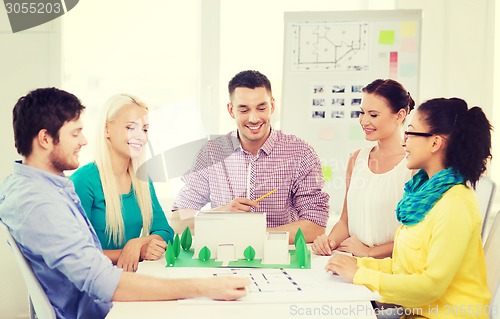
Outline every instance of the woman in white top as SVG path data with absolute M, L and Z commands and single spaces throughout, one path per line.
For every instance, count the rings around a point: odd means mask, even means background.
M 360 257 L 369 257 L 382 258 L 391 256 L 392 252 L 394 234 L 399 225 L 396 218 L 395 209 L 397 204 L 402 197 L 405 183 L 411 178 L 411 171 L 407 169 L 405 161 L 405 152 L 401 145 L 402 139 L 402 126 L 408 114 L 414 107 L 415 103 L 405 88 L 398 81 L 377 79 L 364 88 L 359 121 L 365 133 L 365 138 L 369 141 L 376 141 L 378 145 L 355 151 L 350 157 L 346 174 L 346 193 L 340 219 L 334 226 L 328 236 L 325 234 L 317 237 L 312 246 L 313 252 L 320 255 L 330 255 L 333 249 L 344 251 Z

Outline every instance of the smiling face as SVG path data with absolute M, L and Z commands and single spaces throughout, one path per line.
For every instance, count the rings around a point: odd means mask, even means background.
M 240 140 L 243 149 L 255 154 L 264 143 L 269 135 L 271 127 L 270 120 L 275 108 L 274 100 L 269 93 L 264 87 L 258 87 L 254 89 L 243 87 L 236 88 L 231 96 L 231 102 L 227 104 L 228 111 L 231 116 L 236 122 Z
M 107 131 L 106 136 L 109 142 L 111 155 L 116 155 L 125 158 L 135 158 L 140 156 L 148 139 L 149 122 L 147 117 L 148 111 L 145 107 L 132 103 L 123 106 L 116 114 L 112 120 L 107 122 Z
M 52 170 L 57 174 L 61 174 L 65 170 L 72 170 L 78 168 L 80 163 L 78 158 L 81 147 L 87 144 L 87 141 L 82 132 L 83 125 L 81 119 L 79 118 L 67 122 L 59 129 L 59 140 L 57 144 L 54 144 L 49 156 L 49 162 Z
M 421 136 L 408 134 L 407 136 L 406 134 L 402 145 L 405 149 L 407 162 L 407 167 L 410 169 L 423 169 L 429 171 L 428 166 L 433 154 L 434 135 L 430 136 Z M 429 126 L 425 123 L 423 114 L 417 111 L 408 125 L 407 132 L 429 133 Z
M 361 106 L 360 105 L 361 110 L 359 120 L 365 134 L 366 140 L 373 141 L 382 140 L 391 137 L 395 134 L 400 134 L 400 128 L 406 115 L 406 111 L 402 109 L 397 113 L 393 113 L 393 112 L 385 98 L 374 94 L 365 93 L 362 99 Z

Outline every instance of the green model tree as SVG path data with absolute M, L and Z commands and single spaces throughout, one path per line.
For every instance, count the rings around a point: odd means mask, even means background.
M 198 255 L 198 257 L 200 260 L 207 261 L 209 260 L 211 256 L 211 252 L 209 248 L 206 246 L 204 246 L 200 251 Z
M 296 249 L 296 254 L 297 260 L 299 267 L 304 268 L 308 263 L 309 256 L 308 249 L 306 243 L 305 238 L 301 229 L 299 228 L 296 234 L 294 242 Z
M 301 229 L 302 228 L 299 228 L 295 236 L 294 241 L 295 246 L 297 246 L 297 243 L 299 239 L 302 239 L 305 243 L 305 238 Z
M 181 248 L 180 243 L 180 239 L 178 234 L 176 234 L 174 239 L 173 246 L 174 252 L 176 259 L 179 256 Z
M 169 240 L 166 252 L 166 266 L 169 267 L 173 267 L 175 264 L 176 258 L 174 249 L 176 248 L 172 247 L 175 246 Z
M 252 246 L 248 246 L 244 251 L 244 256 L 247 261 L 250 261 L 254 259 L 255 255 L 255 250 Z
M 190 230 L 189 227 L 185 227 L 187 228 L 183 231 L 181 238 L 181 245 L 184 250 L 187 251 L 191 248 L 192 242 L 192 235 Z

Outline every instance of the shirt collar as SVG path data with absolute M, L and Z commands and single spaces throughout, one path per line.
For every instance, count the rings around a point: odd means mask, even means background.
M 51 183 L 58 187 L 64 188 L 71 184 L 70 180 L 63 175 L 58 175 L 24 164 L 20 160 L 14 162 L 13 166 L 13 170 L 14 174 L 17 174 L 40 180 L 52 182 Z
M 271 130 L 270 134 L 265 142 L 260 149 L 261 150 L 268 156 L 271 152 L 276 142 L 277 138 L 277 131 L 271 128 Z M 238 148 L 239 149 L 243 150 L 238 136 L 238 132 L 237 130 L 230 133 L 230 136 L 233 149 L 235 152 Z

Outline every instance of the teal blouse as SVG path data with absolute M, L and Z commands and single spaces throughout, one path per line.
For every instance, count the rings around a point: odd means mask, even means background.
M 121 195 L 122 205 L 122 213 L 125 231 L 124 245 L 117 245 L 110 241 L 110 237 L 106 233 L 105 202 L 103 190 L 98 169 L 95 163 L 89 163 L 75 171 L 70 178 L 74 182 L 76 192 L 80 198 L 83 207 L 98 236 L 103 250 L 122 249 L 129 240 L 139 237 L 142 229 L 142 217 L 138 203 L 133 189 L 127 194 Z M 151 224 L 150 234 L 155 234 L 161 236 L 166 242 L 173 241 L 174 232 L 167 221 L 164 213 L 157 198 L 152 181 L 149 181 L 153 210 L 152 226 Z

